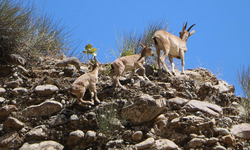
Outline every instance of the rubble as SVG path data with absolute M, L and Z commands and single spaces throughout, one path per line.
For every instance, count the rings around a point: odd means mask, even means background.
M 31 65 L 19 64 L 3 66 L 0 68 L 6 68 L 6 71 L 0 69 L 1 84 L 0 85 L 0 149 L 82 149 L 123 149 L 134 150 L 138 149 L 155 150 L 173 150 L 202 149 L 206 150 L 215 149 L 250 149 L 250 125 L 247 121 L 247 112 L 240 104 L 242 97 L 234 95 L 234 86 L 229 84 L 225 81 L 216 78 L 211 72 L 204 68 L 198 68 L 186 70 L 186 75 L 181 75 L 180 72 L 176 72 L 176 76 L 170 76 L 166 73 L 156 70 L 152 70 L 152 67 L 147 66 L 150 70 L 146 71 L 148 77 L 150 81 L 145 80 L 139 76 L 134 76 L 132 80 L 121 78 L 121 83 L 128 89 L 126 90 L 111 86 L 112 82 L 111 78 L 104 73 L 99 76 L 99 81 L 97 84 L 97 89 L 98 97 L 102 103 L 91 107 L 82 107 L 75 103 L 76 97 L 70 93 L 70 87 L 76 78 L 85 73 L 88 72 L 86 64 L 82 64 L 75 58 L 63 58 L 39 58 L 35 65 Z M 91 96 L 87 91 L 83 99 L 88 101 Z M 72 69 L 72 64 L 76 67 Z

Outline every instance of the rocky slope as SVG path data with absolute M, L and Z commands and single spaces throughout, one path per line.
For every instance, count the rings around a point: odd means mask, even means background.
M 87 67 L 82 64 L 80 68 L 77 63 L 67 66 L 64 60 L 52 58 L 39 58 L 34 65 L 28 64 L 24 66 L 18 65 L 0 66 L 0 150 L 5 149 L 68 149 L 72 150 L 89 149 L 129 149 L 133 150 L 140 149 L 174 150 L 181 149 L 200 149 L 209 150 L 213 149 L 217 150 L 232 149 L 250 149 L 250 124 L 245 123 L 247 118 L 243 108 L 238 103 L 243 99 L 234 95 L 234 86 L 227 83 L 217 78 L 207 70 L 203 68 L 194 69 L 186 71 L 186 75 L 169 76 L 163 72 L 155 73 L 148 65 L 147 74 L 151 82 L 144 80 L 141 76 L 136 76 L 131 80 L 122 79 L 121 83 L 126 86 L 129 90 L 122 90 L 118 88 L 111 87 L 112 82 L 109 76 L 101 73 L 98 85 L 98 97 L 103 103 L 88 109 L 75 104 L 76 99 L 69 91 L 70 86 L 77 77 L 88 71 Z M 83 99 L 89 99 L 90 95 L 87 91 Z

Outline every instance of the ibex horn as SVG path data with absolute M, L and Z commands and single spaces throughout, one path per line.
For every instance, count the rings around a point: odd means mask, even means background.
M 187 31 L 189 32 L 193 26 L 197 25 L 195 24 L 192 25 L 192 27 L 191 25 Z
M 187 25 L 188 22 L 186 22 L 185 26 L 183 23 L 183 31 L 186 29 Z

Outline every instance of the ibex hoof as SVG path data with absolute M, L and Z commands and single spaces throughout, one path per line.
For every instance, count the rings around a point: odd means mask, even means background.
M 90 110 L 91 106 L 89 105 L 81 103 L 77 103 L 78 105 L 85 108 L 89 108 Z
M 97 105 L 103 103 L 99 100 L 96 100 L 95 103 Z

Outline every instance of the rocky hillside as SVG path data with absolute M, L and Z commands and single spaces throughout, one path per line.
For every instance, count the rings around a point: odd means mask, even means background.
M 244 123 L 247 119 L 244 110 L 239 104 L 241 98 L 234 95 L 234 86 L 227 83 L 217 78 L 207 70 L 202 68 L 187 70 L 185 76 L 179 73 L 175 76 L 170 76 L 163 72 L 156 73 L 148 65 L 147 74 L 151 82 L 145 80 L 140 76 L 134 76 L 133 80 L 121 79 L 121 83 L 129 89 L 123 90 L 117 87 L 111 87 L 112 82 L 109 76 L 101 73 L 98 85 L 98 96 L 102 103 L 96 106 L 86 108 L 75 104 L 76 98 L 69 92 L 70 86 L 77 77 L 88 71 L 88 67 L 83 64 L 79 67 L 77 63 L 67 66 L 62 58 L 39 58 L 34 65 L 29 64 L 23 65 L 0 66 L 0 150 L 13 149 L 27 150 L 32 149 L 59 149 L 75 150 L 90 149 L 88 150 L 123 149 L 133 150 L 140 149 L 156 150 L 200 149 L 209 150 L 213 149 L 217 150 L 250 149 L 250 124 Z M 90 99 L 90 95 L 88 90 L 83 99 Z

